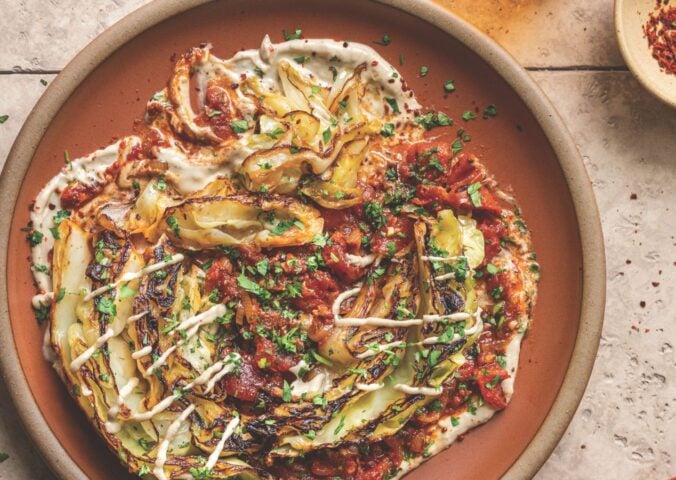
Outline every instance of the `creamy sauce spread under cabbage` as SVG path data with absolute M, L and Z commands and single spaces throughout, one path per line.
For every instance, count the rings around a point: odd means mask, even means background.
M 428 139 L 427 130 L 449 128 L 453 123 L 445 113 L 424 110 L 398 71 L 367 45 L 323 39 L 302 39 L 299 30 L 292 40 L 274 45 L 266 35 L 259 49 L 241 51 L 226 61 L 213 55 L 210 46 L 194 48 L 179 58 L 166 87 L 149 99 L 143 130 L 84 157 L 72 160 L 35 197 L 28 237 L 37 292 L 32 301 L 38 319 L 46 323 L 43 351 L 95 427 L 131 472 L 149 478 L 319 478 L 370 479 L 399 477 L 508 405 L 513 393 L 521 340 L 529 325 L 539 272 L 526 226 L 514 201 L 500 190 L 461 133 L 454 143 Z

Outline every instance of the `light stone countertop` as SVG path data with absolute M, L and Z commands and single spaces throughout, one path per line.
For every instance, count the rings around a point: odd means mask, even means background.
M 676 112 L 658 102 L 641 88 L 624 66 L 615 42 L 611 0 L 439 0 L 489 34 L 525 65 L 561 114 L 575 138 L 594 186 L 603 225 L 607 259 L 607 300 L 605 324 L 596 366 L 583 400 L 562 441 L 536 478 L 540 480 L 635 479 L 668 479 L 676 475 L 676 247 Z M 97 34 L 148 0 L 13 0 L 0 0 L 0 114 L 10 117 L 0 128 L 0 167 L 4 164 L 9 149 L 25 118 L 45 88 L 41 80 L 49 82 L 67 62 Z M 52 479 L 22 430 L 4 388 L 0 384 L 0 451 L 11 455 L 0 467 L 0 479 Z

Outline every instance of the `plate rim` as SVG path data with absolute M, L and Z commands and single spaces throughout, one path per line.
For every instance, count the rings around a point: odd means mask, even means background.
M 505 474 L 504 480 L 532 478 L 543 465 L 562 437 L 582 398 L 592 371 L 601 334 L 605 304 L 605 253 L 600 218 L 590 180 L 574 141 L 565 124 L 549 100 L 525 69 L 495 41 L 456 15 L 429 0 L 368 0 L 392 7 L 417 17 L 438 28 L 470 49 L 487 63 L 503 78 L 526 105 L 542 129 L 556 156 L 572 198 L 582 247 L 582 289 L 580 317 L 575 344 L 567 370 L 554 403 L 531 441 Z M 142 32 L 171 17 L 215 0 L 155 0 L 129 14 L 96 37 L 70 61 L 52 82 L 30 113 L 15 140 L 0 176 L 0 202 L 4 215 L 0 215 L 0 328 L 12 333 L 8 307 L 7 257 L 10 227 L 23 179 L 39 143 L 54 117 L 83 79 L 118 49 Z M 86 475 L 59 442 L 44 420 L 23 374 L 13 335 L 0 335 L 0 370 L 22 424 L 51 470 L 62 479 L 87 480 Z

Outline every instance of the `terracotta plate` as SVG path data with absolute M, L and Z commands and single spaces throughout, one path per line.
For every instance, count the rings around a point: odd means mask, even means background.
M 353 40 L 372 45 L 404 74 L 423 105 L 446 112 L 473 137 L 468 148 L 479 156 L 503 185 L 510 185 L 523 208 L 542 267 L 542 282 L 532 330 L 524 342 L 513 402 L 505 411 L 411 474 L 411 479 L 464 479 L 519 478 L 532 476 L 545 461 L 573 415 L 591 371 L 600 333 L 604 300 L 604 262 L 602 238 L 594 198 L 580 158 L 559 117 L 525 71 L 491 40 L 451 14 L 427 2 L 342 0 L 316 2 L 305 0 L 248 1 L 162 0 L 137 11 L 96 39 L 58 76 L 33 111 L 12 150 L 0 182 L 0 200 L 4 211 L 0 221 L 0 287 L 2 367 L 21 418 L 53 470 L 63 478 L 120 479 L 128 476 L 85 419 L 41 354 L 41 330 L 34 320 L 30 305 L 33 288 L 27 261 L 29 250 L 21 228 L 28 222 L 28 206 L 43 184 L 62 167 L 64 149 L 74 158 L 108 144 L 114 136 L 132 133 L 134 119 L 141 118 L 147 98 L 163 86 L 170 72 L 172 54 L 203 42 L 213 42 L 215 54 L 227 58 L 240 49 L 256 47 L 266 32 L 280 42 L 282 29 L 302 28 L 305 36 Z M 498 117 L 465 123 L 459 118 L 463 111 L 478 108 L 480 113 L 489 104 L 497 104 Z M 454 79 L 457 91 L 445 96 L 443 86 L 447 79 Z M 393 41 L 387 48 L 373 43 L 387 32 Z M 419 67 L 428 65 L 430 74 L 420 78 Z

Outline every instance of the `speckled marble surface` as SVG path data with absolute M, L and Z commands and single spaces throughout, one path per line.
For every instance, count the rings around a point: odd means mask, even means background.
M 676 476 L 676 262 L 676 113 L 644 92 L 623 65 L 613 33 L 611 0 L 438 0 L 492 36 L 525 65 L 560 112 L 576 140 L 592 181 L 602 219 L 606 246 L 608 291 L 605 324 L 596 366 L 581 405 L 559 446 L 536 478 L 540 480 L 569 479 L 667 479 Z M 0 0 L 0 114 L 10 117 L 0 128 L 0 167 L 26 116 L 50 80 L 90 39 L 147 0 L 90 0 L 86 3 L 76 0 Z M 52 479 L 19 424 L 1 384 L 0 387 L 0 451 L 10 455 L 0 466 L 0 479 Z

